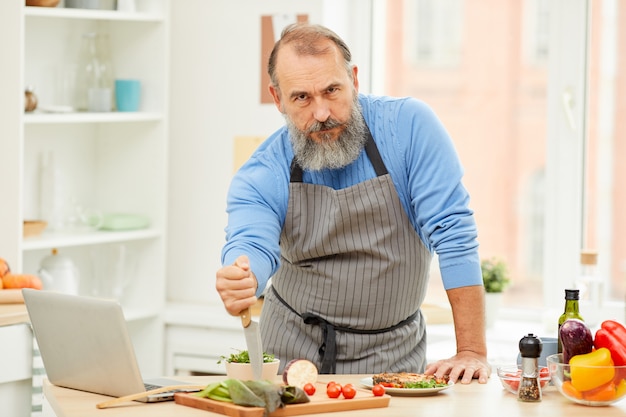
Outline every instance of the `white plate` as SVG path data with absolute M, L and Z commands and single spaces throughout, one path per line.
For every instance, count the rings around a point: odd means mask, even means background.
M 395 388 L 385 387 L 385 393 L 393 395 L 412 396 L 427 396 L 434 395 L 438 393 L 443 390 L 450 388 L 453 384 L 451 381 L 447 386 L 431 388 Z M 369 389 L 373 388 L 373 382 L 371 377 L 367 378 L 364 378 L 359 381 L 362 385 Z

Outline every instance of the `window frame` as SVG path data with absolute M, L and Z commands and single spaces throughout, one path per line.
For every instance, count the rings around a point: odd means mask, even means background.
M 542 285 L 543 295 L 543 308 L 539 311 L 523 311 L 502 307 L 503 318 L 521 318 L 532 321 L 551 320 L 563 307 L 563 293 L 565 288 L 574 288 L 576 279 L 580 274 L 580 253 L 584 243 L 584 192 L 585 188 L 584 173 L 585 144 L 588 136 L 588 109 L 590 29 L 591 0 L 550 0 L 549 43 L 550 58 L 548 62 L 547 136 L 546 189 L 546 223 L 544 233 L 544 261 Z M 360 91 L 368 93 L 383 94 L 386 74 L 383 60 L 386 25 L 385 0 L 359 0 L 360 19 L 354 19 L 348 15 L 339 26 L 344 33 L 363 33 L 365 24 L 371 34 L 367 40 L 360 38 L 345 38 L 349 45 L 357 43 L 360 50 L 369 49 L 368 60 L 359 63 L 361 70 L 359 74 L 368 73 L 367 82 L 361 82 Z M 600 317 L 613 317 L 619 320 L 625 319 L 626 301 L 609 302 L 605 301 L 600 312 Z M 327 0 L 328 8 L 336 3 Z M 369 18 L 363 18 L 364 13 L 370 13 Z M 345 0 L 354 6 L 354 0 Z M 369 41 L 367 48 L 362 44 Z

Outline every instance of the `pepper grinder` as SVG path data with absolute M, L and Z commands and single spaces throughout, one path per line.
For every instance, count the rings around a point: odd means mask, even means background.
M 538 360 L 542 351 L 542 340 L 531 333 L 520 340 L 519 345 L 520 354 L 522 359 L 522 371 L 518 391 L 518 400 L 526 402 L 540 402 L 542 397 L 539 378 Z

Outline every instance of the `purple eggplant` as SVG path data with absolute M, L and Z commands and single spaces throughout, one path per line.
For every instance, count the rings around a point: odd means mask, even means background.
M 563 363 L 569 363 L 570 358 L 576 355 L 590 353 L 593 348 L 593 336 L 589 328 L 582 320 L 576 319 L 567 319 L 561 326 L 559 333 L 563 349 Z

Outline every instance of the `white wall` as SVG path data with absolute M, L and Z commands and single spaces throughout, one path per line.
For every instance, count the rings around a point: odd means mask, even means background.
M 272 104 L 259 105 L 260 61 L 260 23 L 262 15 L 281 13 L 308 13 L 310 21 L 322 23 L 322 0 L 179 0 L 171 2 L 171 74 L 169 187 L 168 262 L 168 297 L 170 301 L 206 303 L 219 300 L 214 288 L 215 271 L 220 267 L 220 252 L 224 241 L 225 211 L 225 199 L 232 172 L 232 141 L 235 136 L 248 135 L 268 135 L 283 124 L 283 118 Z

